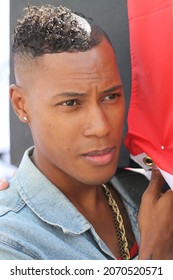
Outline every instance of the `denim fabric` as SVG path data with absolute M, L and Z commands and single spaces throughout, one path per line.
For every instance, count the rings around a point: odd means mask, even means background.
M 36 167 L 32 162 L 29 155 L 32 154 L 33 148 L 29 148 L 25 153 L 15 176 L 11 181 L 8 189 L 0 192 L 0 260 L 10 260 L 14 259 L 21 260 L 36 260 L 40 259 L 45 260 L 70 260 L 74 259 L 87 260 L 97 260 L 116 259 L 104 242 L 100 238 L 95 231 L 93 227 L 86 219 L 73 205 L 62 192 L 49 181 Z M 119 181 L 114 176 L 112 183 L 122 197 L 123 201 L 131 220 L 133 230 L 137 240 L 139 240 L 137 222 L 137 208 L 133 201 L 130 199 L 128 194 Z

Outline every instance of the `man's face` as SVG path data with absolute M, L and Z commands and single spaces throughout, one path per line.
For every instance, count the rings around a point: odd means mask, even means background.
M 31 76 L 30 81 L 26 80 L 24 88 L 26 95 L 26 101 L 31 129 L 35 144 L 34 159 L 36 166 L 55 184 L 75 184 L 98 185 L 107 181 L 114 175 L 117 165 L 122 136 L 125 106 L 122 87 L 114 54 L 112 48 L 105 39 L 100 45 L 86 52 L 71 53 L 49 54 L 44 55 L 35 70 L 29 74 Z

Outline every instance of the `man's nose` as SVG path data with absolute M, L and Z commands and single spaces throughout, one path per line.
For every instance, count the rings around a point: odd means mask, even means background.
M 85 125 L 84 130 L 84 135 L 88 137 L 91 136 L 95 136 L 100 138 L 105 136 L 108 135 L 111 130 L 109 115 L 107 114 L 106 113 L 101 106 L 97 105 L 98 106 L 92 106 L 94 107 L 90 108 L 89 112 L 87 112 Z

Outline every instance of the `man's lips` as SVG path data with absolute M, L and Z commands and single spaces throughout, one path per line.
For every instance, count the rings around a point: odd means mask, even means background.
M 113 149 L 116 149 L 113 147 L 109 148 L 107 148 L 95 150 L 93 150 L 82 155 L 85 156 L 101 156 L 109 153 L 112 152 Z
M 95 165 L 105 165 L 109 163 L 113 160 L 115 153 L 115 147 L 109 147 L 107 148 L 95 150 L 90 151 L 82 155 L 86 160 Z

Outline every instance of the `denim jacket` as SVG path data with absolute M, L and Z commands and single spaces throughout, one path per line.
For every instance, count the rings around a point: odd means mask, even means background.
M 98 235 L 93 227 L 60 190 L 51 183 L 38 169 L 32 162 L 29 155 L 33 152 L 33 148 L 29 148 L 25 153 L 14 178 L 11 180 L 9 188 L 0 192 L 0 260 L 10 260 L 14 259 L 21 260 L 73 260 L 109 260 L 116 259 L 110 250 Z M 137 221 L 137 215 L 138 209 L 136 204 L 132 199 L 127 190 L 116 177 L 112 177 L 111 183 L 120 194 L 122 198 L 131 222 L 133 231 L 138 243 L 139 241 L 139 235 Z

